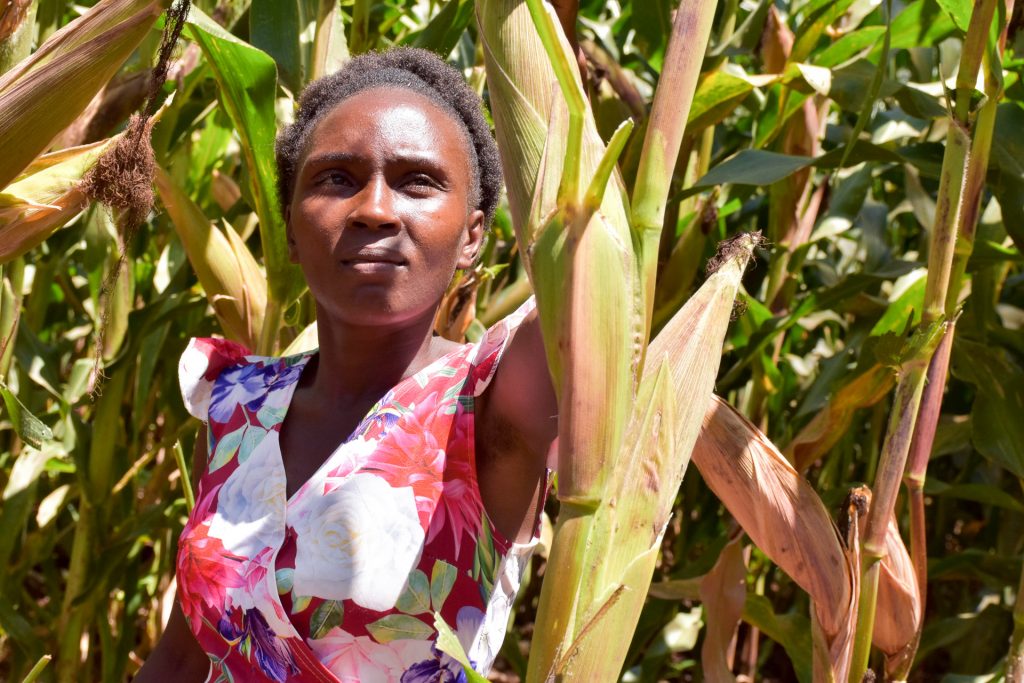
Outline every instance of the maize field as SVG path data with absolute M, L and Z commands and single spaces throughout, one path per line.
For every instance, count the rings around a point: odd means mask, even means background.
M 178 388 L 178 359 L 192 336 L 223 336 L 266 356 L 310 349 L 316 342 L 314 301 L 287 250 L 272 146 L 305 84 L 366 51 L 411 44 L 442 54 L 484 96 L 501 153 L 507 191 L 478 265 L 455 275 L 434 322 L 438 335 L 470 342 L 535 294 L 559 408 L 558 475 L 546 505 L 542 547 L 531 561 L 491 680 L 615 682 L 864 681 L 1024 682 L 1024 30 L 1024 9 L 1011 0 L 383 0 L 0 0 L 0 567 L 0 681 L 130 681 L 157 642 L 171 606 L 176 543 L 193 501 L 190 454 L 201 424 L 186 413 Z M 457 659 L 466 657 L 441 624 L 440 648 Z

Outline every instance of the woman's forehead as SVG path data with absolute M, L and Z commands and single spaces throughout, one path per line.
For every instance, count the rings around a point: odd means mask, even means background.
M 451 161 L 460 160 L 450 155 L 465 155 L 462 129 L 444 109 L 428 97 L 404 88 L 392 87 L 376 87 L 358 92 L 334 106 L 314 128 L 307 149 L 308 156 L 317 151 L 345 152 L 349 151 L 388 156 L 443 155 Z

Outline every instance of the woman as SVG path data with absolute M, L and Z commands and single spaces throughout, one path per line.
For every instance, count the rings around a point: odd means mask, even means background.
M 181 537 L 178 559 L 178 598 L 165 634 L 136 680 L 455 681 L 464 677 L 459 665 L 433 647 L 435 611 L 456 631 L 475 668 L 485 673 L 497 652 L 525 561 L 532 547 L 546 484 L 546 454 L 556 434 L 556 407 L 535 312 L 530 303 L 471 345 L 456 345 L 431 334 L 437 307 L 456 270 L 472 267 L 496 208 L 501 182 L 497 151 L 476 96 L 456 71 L 425 50 L 399 49 L 354 58 L 342 71 L 310 85 L 301 98 L 296 122 L 277 139 L 280 190 L 292 260 L 301 265 L 317 307 L 319 351 L 281 359 L 254 357 L 227 341 L 194 340 L 181 360 L 181 378 L 186 407 L 208 425 L 209 438 L 197 442 L 195 472 L 201 472 L 195 508 Z

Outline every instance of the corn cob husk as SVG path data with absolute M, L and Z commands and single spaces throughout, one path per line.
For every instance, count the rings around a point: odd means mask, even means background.
M 881 561 L 876 618 L 872 639 L 873 644 L 886 654 L 888 660 L 893 660 L 914 642 L 922 620 L 922 607 L 918 582 L 913 564 L 908 551 L 902 539 L 894 515 L 890 519 L 886 532 L 885 541 L 886 554 Z
M 86 207 L 88 201 L 84 193 L 78 190 L 78 185 L 84 175 L 115 139 L 103 141 L 44 155 L 32 163 L 0 196 L 0 263 L 4 263 L 32 249 L 73 218 Z
M 251 348 L 255 348 L 262 325 L 267 299 L 266 279 L 248 248 L 231 227 L 225 224 L 223 232 L 214 226 L 162 168 L 157 167 L 155 178 L 156 188 L 186 251 L 187 255 L 227 337 Z
M 0 166 L 0 187 L 5 187 L 28 166 L 31 161 L 48 147 L 53 139 L 80 114 L 100 89 L 108 82 L 147 34 L 156 18 L 171 1 L 167 0 L 110 0 L 98 4 L 82 17 L 55 34 L 33 55 L 0 78 L 0 149 L 5 150 Z
M 567 112 L 556 84 L 556 77 L 526 5 L 514 0 L 488 0 L 476 5 L 497 137 L 502 156 L 513 223 L 536 294 L 549 364 L 559 399 L 559 497 L 563 504 L 556 531 L 551 566 L 558 577 L 548 576 L 550 586 L 542 593 L 540 611 L 546 624 L 533 642 L 530 678 L 543 679 L 556 662 L 558 651 L 575 638 L 596 597 L 580 593 L 597 587 L 581 585 L 582 562 L 595 512 L 604 493 L 609 460 L 619 454 L 635 391 L 642 344 L 633 251 L 620 180 L 614 175 L 595 213 L 586 221 L 578 206 L 557 206 L 570 119 L 581 116 L 582 140 L 577 159 L 579 178 L 592 178 L 605 151 L 589 111 Z M 582 86 L 576 73 L 572 84 L 578 102 L 582 103 Z M 563 54 L 570 54 L 564 38 L 558 33 Z
M 740 279 L 757 240 L 747 235 L 734 242 L 724 262 L 668 324 L 648 350 L 647 367 L 636 401 L 637 410 L 627 430 L 625 456 L 614 469 L 606 497 L 595 512 L 582 580 L 593 600 L 584 609 L 583 623 L 573 644 L 561 653 L 553 674 L 581 681 L 614 680 L 630 642 L 615 635 L 635 628 L 659 553 L 662 538 L 707 405 L 699 400 L 676 401 L 675 396 L 710 396 L 721 356 L 720 349 L 724 339 Z

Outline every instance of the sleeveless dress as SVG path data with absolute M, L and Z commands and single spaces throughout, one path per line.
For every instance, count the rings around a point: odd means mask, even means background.
M 196 504 L 181 535 L 177 559 L 178 596 L 188 624 L 212 662 L 208 681 L 341 681 L 346 683 L 464 681 L 465 674 L 457 662 L 436 648 L 435 612 L 454 630 L 474 669 L 486 674 L 501 646 L 511 607 L 537 536 L 528 544 L 516 544 L 503 537 L 486 516 L 476 482 L 473 403 L 489 383 L 513 332 L 532 307 L 532 301 L 488 331 L 478 343 L 464 345 L 399 383 L 376 404 L 353 433 L 288 500 L 279 442 L 279 432 L 300 375 L 313 352 L 278 358 L 252 356 L 238 344 L 216 339 L 193 339 L 181 359 L 179 372 L 184 402 L 190 413 L 208 424 L 209 460 L 197 489 Z

